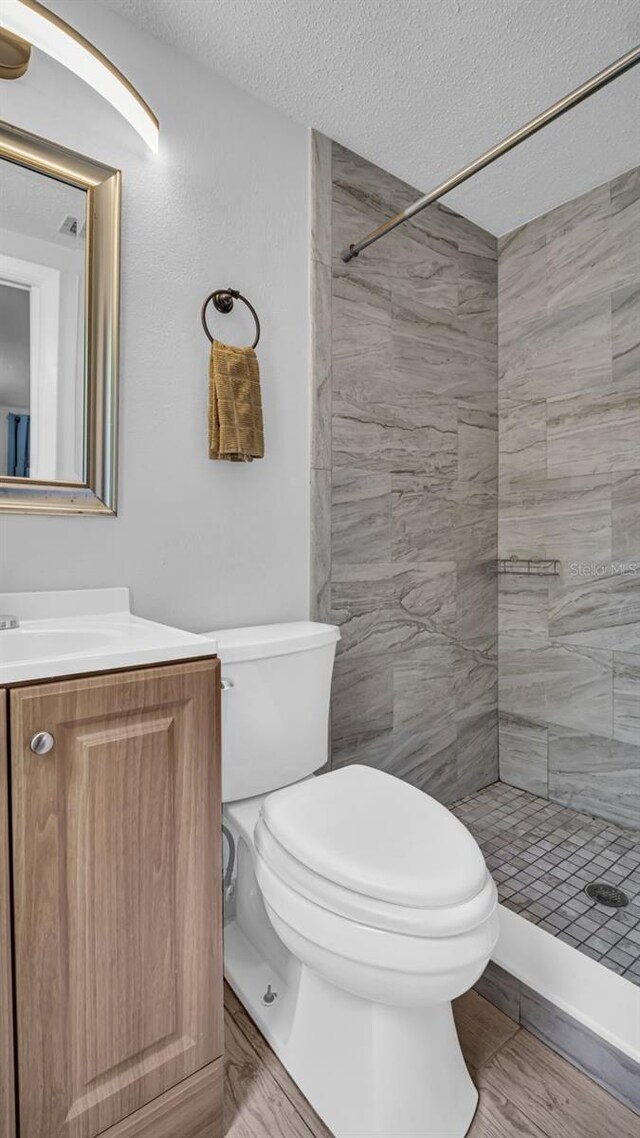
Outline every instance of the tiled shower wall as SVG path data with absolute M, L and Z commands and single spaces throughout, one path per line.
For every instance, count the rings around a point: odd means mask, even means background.
M 440 206 L 433 206 L 346 266 L 338 251 L 418 196 L 416 191 L 369 163 L 316 135 L 313 140 L 312 201 L 312 348 L 316 389 L 312 457 L 313 537 L 312 610 L 316 617 L 338 623 L 342 636 L 335 666 L 332 711 L 332 765 L 361 762 L 391 771 L 448 802 L 497 779 L 497 589 L 494 567 L 497 551 L 497 241 L 489 234 Z
M 562 571 L 557 579 L 500 577 L 500 775 L 508 783 L 628 826 L 640 828 L 640 170 L 636 169 L 524 226 L 499 243 L 499 314 L 500 556 L 559 558 Z

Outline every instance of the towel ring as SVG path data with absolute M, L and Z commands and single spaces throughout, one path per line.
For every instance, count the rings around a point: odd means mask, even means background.
M 234 299 L 241 300 L 249 309 L 254 319 L 256 328 L 256 335 L 251 347 L 255 349 L 259 341 L 261 332 L 259 318 L 252 304 L 237 290 L 229 288 L 213 291 L 204 301 L 201 311 L 201 319 L 204 330 L 210 342 L 214 341 L 207 324 L 206 315 L 207 305 L 212 302 L 217 311 L 225 315 L 231 312 L 234 306 Z

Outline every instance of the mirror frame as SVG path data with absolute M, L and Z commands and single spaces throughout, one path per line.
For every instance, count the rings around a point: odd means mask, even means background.
M 84 423 L 85 482 L 48 481 L 0 475 L 0 514 L 56 514 L 115 515 L 117 502 L 119 306 L 121 172 L 1 121 L 0 122 L 0 157 L 84 190 L 87 194 L 84 311 L 85 398 Z

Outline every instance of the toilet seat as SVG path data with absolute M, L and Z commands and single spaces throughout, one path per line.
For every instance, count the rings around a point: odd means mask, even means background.
M 266 797 L 254 833 L 255 852 L 269 880 L 275 879 L 305 899 L 347 920 L 376 929 L 417 937 L 450 937 L 475 929 L 494 914 L 496 890 L 475 840 L 450 812 L 421 791 L 379 771 L 356 765 L 302 782 Z
M 305 866 L 285 850 L 270 833 L 263 819 L 259 819 L 254 832 L 254 844 L 257 856 L 270 875 L 308 901 L 348 920 L 377 929 L 418 937 L 445 937 L 458 935 L 478 926 L 494 912 L 496 902 L 495 885 L 487 872 L 481 889 L 474 897 L 460 904 L 433 908 L 417 908 L 393 904 L 340 886 Z

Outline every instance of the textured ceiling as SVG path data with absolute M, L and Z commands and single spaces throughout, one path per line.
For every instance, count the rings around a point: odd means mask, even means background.
M 232 0 L 99 0 L 144 29 L 184 51 L 298 121 L 322 131 L 425 192 L 640 41 L 640 0 Z M 640 163 L 640 66 L 448 197 L 447 203 L 498 235 Z

